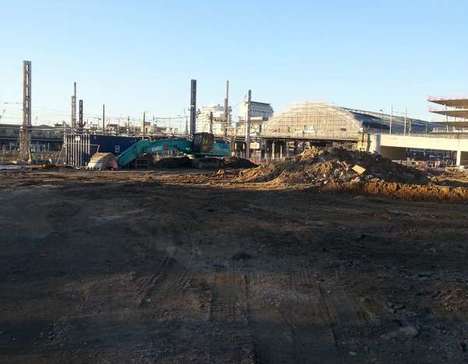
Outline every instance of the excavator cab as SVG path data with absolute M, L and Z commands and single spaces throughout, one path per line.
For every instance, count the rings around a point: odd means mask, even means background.
M 192 150 L 194 154 L 206 154 L 210 153 L 213 149 L 214 141 L 214 135 L 209 133 L 196 133 L 193 138 L 192 145 Z

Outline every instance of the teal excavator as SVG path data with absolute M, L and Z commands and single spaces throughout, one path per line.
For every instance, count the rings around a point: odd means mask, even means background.
M 229 157 L 231 152 L 229 143 L 224 141 L 215 141 L 213 134 L 207 133 L 195 133 L 192 140 L 184 138 L 171 138 L 156 140 L 144 140 L 138 141 L 118 156 L 117 161 L 120 168 L 128 167 L 131 163 L 143 155 L 152 154 L 156 154 L 171 151 L 175 151 L 185 155 L 191 156 L 195 159 L 210 157 Z

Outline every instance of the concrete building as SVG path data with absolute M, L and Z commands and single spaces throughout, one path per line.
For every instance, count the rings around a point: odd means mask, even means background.
M 427 99 L 430 103 L 438 105 L 438 108 L 430 108 L 430 112 L 439 116 L 439 120 L 433 122 L 433 128 L 435 133 L 468 133 L 468 98 L 439 98 L 431 97 Z
M 63 134 L 64 129 L 62 125 L 51 126 L 47 125 L 41 125 L 37 126 L 33 126 L 31 132 L 31 152 L 39 152 L 60 151 L 63 143 Z M 12 124 L 0 124 L 0 152 L 14 152 L 18 150 L 19 146 L 19 135 L 21 126 Z
M 273 115 L 274 111 L 271 104 L 262 102 L 252 101 L 251 104 L 251 119 L 260 119 L 264 121 L 270 119 Z M 247 115 L 248 105 L 248 101 L 244 101 L 240 104 L 239 113 L 239 121 L 245 121 Z
M 252 135 L 260 135 L 264 123 L 272 117 L 274 113 L 274 111 L 271 104 L 267 103 L 252 101 L 251 106 L 251 126 L 250 130 Z M 237 134 L 240 135 L 245 135 L 245 122 L 247 117 L 248 103 L 249 102 L 245 101 L 240 104 L 239 113 L 239 119 L 236 124 Z
M 427 135 L 401 135 L 379 134 L 370 135 L 369 140 L 366 141 L 364 148 L 359 148 L 371 152 L 376 152 L 387 158 L 394 160 L 401 160 L 406 159 L 408 150 L 410 149 L 453 152 L 456 166 L 468 166 L 468 138 L 458 134 L 444 135 L 439 135 L 431 133 Z
M 210 132 L 210 114 L 213 113 L 213 118 L 212 133 L 216 135 L 221 136 L 225 134 L 226 129 L 230 127 L 230 124 L 232 109 L 233 108 L 229 107 L 228 120 L 226 120 L 225 109 L 223 105 L 216 104 L 218 105 L 203 106 L 200 110 L 197 117 L 197 132 Z

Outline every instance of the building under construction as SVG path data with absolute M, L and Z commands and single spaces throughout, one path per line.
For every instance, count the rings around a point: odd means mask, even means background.
M 440 120 L 434 121 L 434 132 L 439 133 L 468 133 L 468 98 L 441 98 L 431 97 L 427 100 L 431 103 L 439 106 L 436 108 L 430 108 L 430 112 L 440 116 Z

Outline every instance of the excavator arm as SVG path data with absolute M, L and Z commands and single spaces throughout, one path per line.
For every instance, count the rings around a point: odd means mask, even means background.
M 118 164 L 121 168 L 126 167 L 140 156 L 144 154 L 155 154 L 167 151 L 175 150 L 187 155 L 192 155 L 197 158 L 202 157 L 226 157 L 230 156 L 230 148 L 229 144 L 223 141 L 215 141 L 214 136 L 208 133 L 198 133 L 194 135 L 193 142 L 187 139 L 181 138 L 164 139 L 152 141 L 148 140 L 142 140 L 135 143 L 121 154 L 117 158 Z
M 139 141 L 119 155 L 117 159 L 119 167 L 123 168 L 127 166 L 135 160 L 140 156 L 144 154 L 156 154 L 156 153 L 174 150 L 180 151 L 182 153 L 190 153 L 192 149 L 192 144 L 189 140 L 183 139 L 164 139 L 155 141 L 143 140 Z

